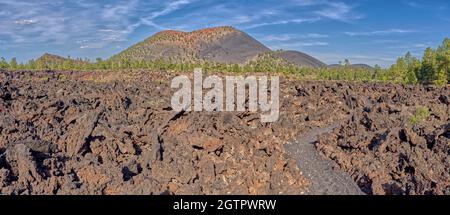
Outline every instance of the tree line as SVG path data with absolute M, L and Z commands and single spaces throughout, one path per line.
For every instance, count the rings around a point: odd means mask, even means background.
M 415 84 L 415 83 L 443 85 L 447 84 L 450 79 L 450 39 L 447 37 L 437 49 L 427 48 L 423 54 L 422 59 L 418 59 L 412 56 L 409 52 L 403 57 L 398 58 L 396 63 L 389 68 L 387 76 L 385 79 L 400 83 Z
M 115 60 L 105 60 L 98 58 L 93 62 L 88 59 L 76 59 L 66 58 L 51 60 L 31 60 L 25 63 L 18 63 L 15 57 L 8 62 L 5 58 L 0 58 L 0 69 L 19 70 L 79 70 L 83 71 L 92 70 L 113 70 L 142 69 L 154 71 L 169 71 L 182 72 L 191 71 L 197 67 L 201 67 L 204 71 L 217 72 L 249 73 L 258 72 L 273 72 L 291 74 L 295 75 L 301 78 L 325 80 L 371 81 L 378 81 L 407 84 L 433 84 L 442 86 L 447 84 L 450 79 L 450 39 L 446 38 L 437 49 L 427 48 L 421 58 L 416 58 L 409 52 L 404 56 L 397 59 L 396 63 L 389 68 L 384 69 L 377 65 L 373 68 L 353 68 L 347 59 L 342 66 L 335 68 L 314 68 L 300 67 L 269 55 L 265 55 L 256 60 L 244 65 L 217 63 L 205 61 L 183 61 L 179 62 L 170 59 L 150 61 L 140 60 L 133 61 L 125 59 Z

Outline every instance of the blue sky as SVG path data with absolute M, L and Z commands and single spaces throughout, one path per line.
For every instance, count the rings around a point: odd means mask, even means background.
M 420 56 L 426 47 L 437 47 L 445 37 L 450 37 L 450 4 L 448 0 L 289 0 L 233 0 L 229 1 L 209 0 L 132 0 L 128 1 L 116 0 L 0 0 L 0 55 L 9 59 L 15 56 L 21 61 L 36 58 L 45 52 L 61 55 L 94 59 L 98 57 L 106 58 L 161 30 L 170 29 L 189 31 L 207 27 L 230 25 L 246 32 L 273 49 L 289 49 L 303 51 L 327 63 L 332 64 L 347 58 L 353 63 L 365 63 L 387 66 L 393 63 L 397 57 L 409 51 L 415 55 Z

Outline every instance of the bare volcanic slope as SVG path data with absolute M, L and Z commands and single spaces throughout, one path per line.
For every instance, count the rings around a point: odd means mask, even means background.
M 271 51 L 271 50 L 247 34 L 232 27 L 218 27 L 203 29 L 191 32 L 185 32 L 169 30 L 160 32 L 143 41 L 112 57 L 113 60 L 161 60 L 168 60 L 177 62 L 182 61 L 203 61 L 201 60 L 223 63 L 244 63 L 262 53 Z
M 326 67 L 327 65 L 319 60 L 311 56 L 301 52 L 297 51 L 278 51 L 274 53 L 274 56 L 281 58 L 285 60 L 298 66 L 312 67 L 316 68 L 321 67 Z

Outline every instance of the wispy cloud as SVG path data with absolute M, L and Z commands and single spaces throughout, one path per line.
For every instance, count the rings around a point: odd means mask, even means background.
M 106 5 L 102 11 L 101 14 L 102 18 L 107 19 L 105 20 L 117 21 L 131 13 L 136 9 L 140 1 L 136 0 L 132 0 L 124 4 L 120 4 Z
M 96 4 L 88 4 L 82 0 L 69 2 L 63 1 L 58 2 L 43 0 L 38 2 L 30 1 L 13 1 L 5 0 L 1 2 L 3 8 L 11 12 L 11 16 L 3 18 L 0 22 L 0 37 L 7 38 L 11 44 L 30 43 L 40 44 L 41 43 L 55 43 L 66 44 L 71 38 L 81 38 L 86 37 L 93 38 L 97 37 L 96 31 L 100 23 L 105 24 L 116 22 L 116 28 L 120 28 L 128 23 L 125 18 L 135 4 L 132 2 L 127 2 L 131 5 L 121 6 L 123 2 L 119 2 L 115 5 L 109 5 L 103 6 Z M 113 11 L 115 15 L 113 16 L 109 11 Z
M 325 19 L 329 19 L 339 21 L 348 22 L 348 21 L 360 19 L 364 17 L 364 15 L 355 11 L 355 6 L 346 3 L 342 1 L 318 0 L 294 0 L 292 5 L 288 5 L 288 7 L 300 7 L 299 10 L 303 8 L 307 11 L 312 11 L 312 14 L 310 14 L 311 18 L 306 18 L 310 23 L 319 21 Z M 272 25 L 272 23 L 261 23 L 263 26 L 268 25 Z M 304 23 L 302 22 L 292 22 L 295 23 Z M 282 25 L 287 23 L 281 22 Z M 278 22 L 273 24 L 279 24 Z
M 303 42 L 291 44 L 295 47 L 301 47 L 316 46 L 327 46 L 330 44 L 327 42 L 315 41 L 317 42 Z
M 301 6 L 310 6 L 320 4 L 322 4 L 327 1 L 319 0 L 294 0 L 292 1 L 294 5 Z
M 161 16 L 166 15 L 180 8 L 181 6 L 189 4 L 195 1 L 193 0 L 176 0 L 178 1 L 171 2 L 168 4 L 167 5 L 163 10 L 152 13 L 153 14 L 149 17 L 153 19 Z
M 356 13 L 353 11 L 354 7 L 350 5 L 343 2 L 337 2 L 325 1 L 325 3 L 326 7 L 317 11 L 315 11 L 315 14 L 319 15 L 319 16 L 335 20 L 344 21 L 350 21 L 359 19 L 364 18 L 364 15 Z
M 407 0 L 409 1 L 404 1 L 404 4 L 410 7 L 415 8 L 422 8 L 423 6 L 423 5 L 419 3 L 414 1 L 411 1 Z
M 268 35 L 261 37 L 261 41 L 269 42 L 280 41 L 288 41 L 293 39 L 294 37 L 294 35 L 290 34 L 284 34 L 276 35 L 270 34 L 272 35 Z
M 309 33 L 305 34 L 272 34 L 264 36 L 261 37 L 261 40 L 264 41 L 268 42 L 283 41 L 287 41 L 303 39 L 317 39 L 328 38 L 329 36 L 330 35 L 322 34 L 312 33 Z
M 407 43 L 404 42 L 402 43 L 393 44 L 385 47 L 388 49 L 393 50 L 400 50 L 416 52 L 421 52 L 425 50 L 426 48 L 436 46 L 438 45 L 431 42 L 423 42 Z
M 36 24 L 37 22 L 37 20 L 29 19 L 24 19 L 22 20 L 16 20 L 14 23 L 17 25 L 22 26 Z
M 135 25 L 137 26 L 142 25 L 140 24 L 151 26 L 160 29 L 164 29 L 166 28 L 161 26 L 157 24 L 156 25 L 155 19 L 162 16 L 169 14 L 174 11 L 178 10 L 181 6 L 187 5 L 193 2 L 195 2 L 195 0 L 175 0 L 177 1 L 170 2 L 161 10 L 153 12 L 150 16 L 139 19 L 141 20 Z
M 315 39 L 324 38 L 328 38 L 329 36 L 330 35 L 323 34 L 311 33 L 307 33 L 309 34 L 301 35 L 300 34 L 299 38 L 310 38 Z
M 250 26 L 246 26 L 242 29 L 249 29 L 261 27 L 266 26 L 278 25 L 293 24 L 309 23 L 313 23 L 318 21 L 321 19 L 319 18 L 307 18 L 303 19 L 296 19 L 282 20 L 270 22 L 265 22 L 254 24 L 248 25 Z
M 383 36 L 395 34 L 400 34 L 413 33 L 417 31 L 405 29 L 389 29 L 387 30 L 380 30 L 364 32 L 345 32 L 343 33 L 349 36 Z
M 426 48 L 430 46 L 429 44 L 421 43 L 416 43 L 418 44 L 413 44 L 413 47 L 416 48 Z
M 428 1 L 424 2 L 419 0 L 403 0 L 403 5 L 413 9 L 419 9 L 423 11 L 430 11 L 434 13 L 440 13 L 444 11 L 448 8 L 448 2 L 446 1 L 438 1 L 440 0 Z M 446 15 L 448 14 L 447 12 Z
M 183 6 L 193 2 L 193 0 L 180 0 L 169 2 L 161 6 L 160 3 L 141 0 L 133 0 L 129 1 L 121 0 L 102 2 L 82 0 L 76 0 L 72 1 L 66 0 L 57 1 L 45 0 L 37 1 L 19 0 L 15 1 L 9 0 L 2 0 L 0 3 L 0 39 L 7 40 L 10 44 L 15 45 L 26 43 L 43 44 L 68 44 L 75 41 L 80 49 L 95 48 L 102 48 L 115 43 L 127 41 L 130 34 L 134 33 L 136 29 L 143 25 L 150 26 L 153 21 L 159 17 L 170 14 Z M 158 25 L 154 24 L 154 28 L 162 28 Z
M 327 42 L 321 41 L 308 41 L 306 42 L 289 42 L 277 43 L 269 45 L 272 49 L 287 49 L 291 50 L 296 49 L 303 49 L 307 47 L 322 47 L 331 45 Z

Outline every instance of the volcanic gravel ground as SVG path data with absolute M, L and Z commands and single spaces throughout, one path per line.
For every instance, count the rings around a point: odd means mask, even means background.
M 240 112 L 175 112 L 170 107 L 170 100 L 174 90 L 170 89 L 171 74 L 156 72 L 26 72 L 12 72 L 0 71 L 0 194 L 323 194 L 403 194 L 450 194 L 450 157 L 449 88 L 392 85 L 375 83 L 352 83 L 282 80 L 280 86 L 280 119 L 274 123 L 260 123 L 260 113 Z M 418 106 L 427 106 L 432 114 L 424 121 L 413 124 L 409 121 Z M 339 183 L 347 189 L 334 189 Z M 316 190 L 318 184 L 324 186 Z
M 317 141 L 318 136 L 332 131 L 338 125 L 332 125 L 325 128 L 317 128 L 310 131 L 304 135 L 300 135 L 295 141 L 285 145 L 286 150 L 291 157 L 297 160 L 297 164 L 302 171 L 302 172 L 310 181 L 310 185 L 307 194 L 316 195 L 362 195 L 363 193 L 357 185 L 347 173 L 336 168 L 330 160 L 320 156 L 313 144 Z

